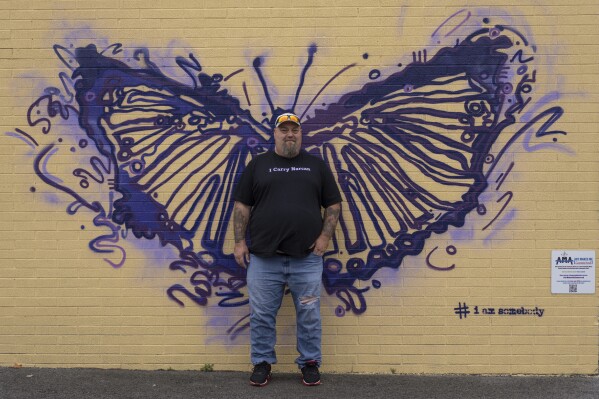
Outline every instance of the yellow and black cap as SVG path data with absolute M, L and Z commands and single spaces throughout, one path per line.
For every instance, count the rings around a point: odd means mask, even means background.
M 296 114 L 292 113 L 286 113 L 279 115 L 276 119 L 275 124 L 275 128 L 279 127 L 282 123 L 289 122 L 290 122 L 294 123 L 301 127 L 300 119 Z

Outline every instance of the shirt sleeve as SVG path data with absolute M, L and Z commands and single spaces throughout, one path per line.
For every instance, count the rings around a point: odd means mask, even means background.
M 322 206 L 326 208 L 337 203 L 342 202 L 342 197 L 339 190 L 337 183 L 329 167 L 322 161 L 322 170 L 323 178 L 322 176 L 323 185 L 321 189 Z
M 255 202 L 252 187 L 253 187 L 254 165 L 254 159 L 246 166 L 239 180 L 235 189 L 234 196 L 234 200 L 242 203 L 249 206 L 253 206 Z

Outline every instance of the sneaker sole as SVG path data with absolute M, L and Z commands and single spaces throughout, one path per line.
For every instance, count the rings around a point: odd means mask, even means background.
M 316 386 L 321 384 L 321 383 L 320 379 L 318 382 L 313 383 L 309 383 L 302 379 L 302 381 L 303 385 L 308 386 Z
M 265 382 L 260 384 L 261 383 L 255 383 L 257 382 L 250 381 L 250 385 L 258 387 L 263 387 L 267 385 L 271 379 L 272 378 L 272 374 L 269 374 Z

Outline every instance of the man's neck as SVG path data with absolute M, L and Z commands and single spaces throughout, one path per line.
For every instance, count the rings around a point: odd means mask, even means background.
M 302 150 L 297 151 L 297 153 L 291 154 L 283 154 L 279 153 L 279 151 L 275 148 L 274 150 L 275 154 L 276 154 L 281 157 L 285 158 L 290 159 L 297 157 L 301 151 Z

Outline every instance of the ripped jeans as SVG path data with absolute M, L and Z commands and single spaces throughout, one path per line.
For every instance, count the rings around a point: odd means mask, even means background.
M 307 361 L 314 360 L 321 364 L 321 334 L 320 297 L 323 266 L 323 257 L 311 253 L 306 257 L 301 259 L 279 255 L 269 258 L 258 257 L 252 254 L 247 272 L 247 281 L 250 303 L 250 327 L 251 361 L 254 365 L 265 361 L 272 365 L 277 362 L 275 349 L 276 337 L 276 317 L 282 302 L 286 284 L 291 292 L 296 311 L 297 337 L 297 349 L 299 356 L 295 361 L 301 369 Z

